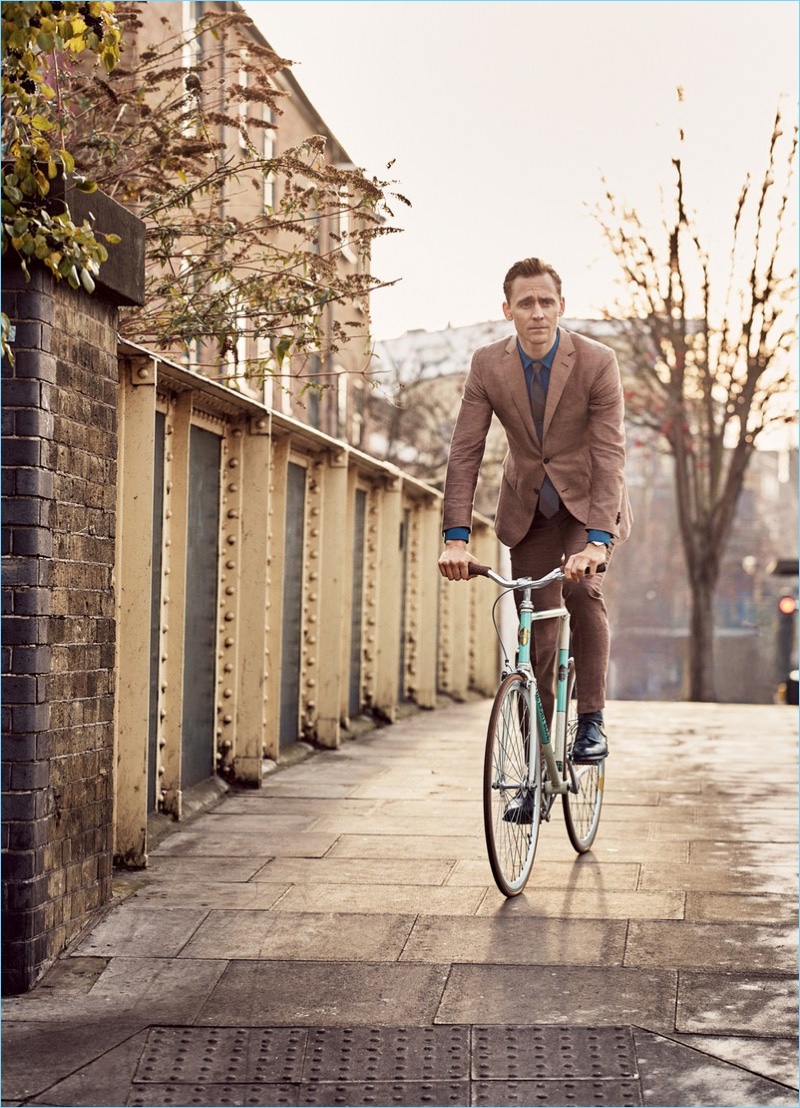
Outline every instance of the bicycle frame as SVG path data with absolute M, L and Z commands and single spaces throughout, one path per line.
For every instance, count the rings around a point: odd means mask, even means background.
M 505 589 L 523 593 L 519 611 L 517 663 L 515 669 L 524 676 L 531 699 L 531 710 L 535 711 L 536 729 L 547 772 L 544 791 L 549 796 L 578 792 L 574 768 L 570 764 L 568 779 L 563 771 L 566 755 L 567 704 L 569 673 L 570 618 L 566 606 L 538 611 L 534 609 L 532 597 L 535 587 L 524 584 L 532 579 L 507 580 L 488 567 L 471 563 L 469 574 L 486 576 Z M 533 623 L 547 619 L 560 619 L 557 647 L 556 666 L 556 695 L 553 718 L 549 723 L 545 720 L 530 654 Z M 563 569 L 558 568 L 534 584 L 538 587 L 565 579 Z M 531 743 L 528 771 L 529 781 L 534 777 L 535 749 Z
M 532 598 L 533 588 L 525 588 L 519 611 L 517 668 L 525 676 L 531 695 L 531 711 L 535 712 L 536 726 L 541 752 L 547 768 L 547 778 L 544 784 L 546 795 L 564 794 L 571 788 L 571 784 L 563 774 L 566 740 L 567 693 L 568 689 L 570 625 L 569 614 L 565 606 L 538 611 L 534 609 Z M 560 619 L 556 664 L 557 677 L 554 716 L 549 727 L 545 718 L 531 661 L 532 623 L 546 619 Z M 534 774 L 534 750 L 529 751 L 529 778 Z

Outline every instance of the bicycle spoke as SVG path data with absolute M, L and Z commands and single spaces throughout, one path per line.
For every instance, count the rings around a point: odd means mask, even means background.
M 571 843 L 579 854 L 589 850 L 596 836 L 601 812 L 605 775 L 605 760 L 596 764 L 569 765 L 572 776 L 569 783 L 577 785 L 577 793 L 569 792 L 563 796 L 563 807 L 566 826 Z M 571 750 L 577 728 L 577 708 L 573 693 L 575 680 L 574 663 L 570 662 L 572 670 L 567 706 L 567 751 Z
M 524 678 L 518 674 L 513 674 L 502 683 L 493 707 L 488 731 L 484 779 L 484 822 L 490 862 L 498 887 L 508 896 L 521 892 L 530 872 L 538 835 L 541 789 L 537 771 L 534 781 L 529 781 L 529 752 L 531 737 L 531 717 L 528 692 Z M 538 772 L 538 758 L 535 763 Z

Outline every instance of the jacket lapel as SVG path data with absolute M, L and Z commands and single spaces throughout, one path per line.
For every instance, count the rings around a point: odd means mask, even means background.
M 569 333 L 561 328 L 557 352 L 551 370 L 546 403 L 543 430 L 543 436 L 545 436 L 555 410 L 561 398 L 575 363 L 575 349 L 573 341 Z
M 503 367 L 507 388 L 507 394 L 512 400 L 532 440 L 538 444 L 538 438 L 535 430 L 525 375 L 517 346 L 516 334 L 509 339 L 505 349 Z

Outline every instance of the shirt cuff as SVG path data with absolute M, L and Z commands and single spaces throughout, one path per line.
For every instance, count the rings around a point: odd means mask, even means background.
M 453 527 L 445 530 L 444 533 L 444 541 L 459 540 L 467 542 L 469 541 L 470 533 L 470 528 L 464 527 Z
M 609 546 L 612 538 L 611 533 L 595 529 L 587 529 L 587 542 L 595 542 L 599 541 L 604 543 Z

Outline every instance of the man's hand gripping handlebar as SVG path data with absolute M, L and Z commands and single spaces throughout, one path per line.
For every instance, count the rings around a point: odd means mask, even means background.
M 510 589 L 530 588 L 535 589 L 542 588 L 553 582 L 565 579 L 566 575 L 563 567 L 558 567 L 540 579 L 525 577 L 513 580 L 505 579 L 491 568 L 476 561 L 468 563 L 468 573 L 469 577 L 480 576 L 487 577 L 502 587 Z M 594 572 L 601 573 L 606 571 L 606 563 L 601 563 Z M 590 576 L 590 568 L 586 567 L 585 575 Z

